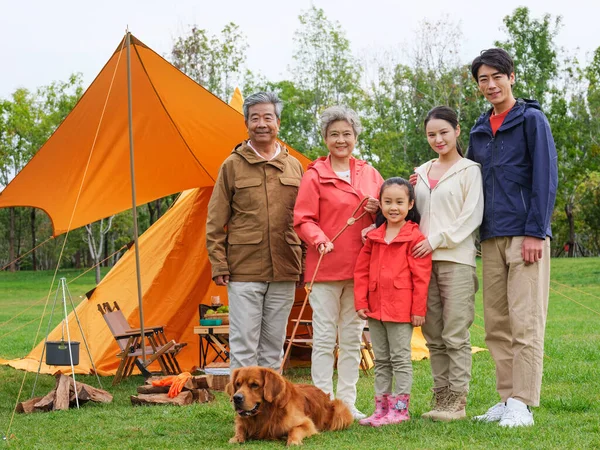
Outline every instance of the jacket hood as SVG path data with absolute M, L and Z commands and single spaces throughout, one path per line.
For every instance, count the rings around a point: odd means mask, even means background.
M 440 181 L 453 175 L 454 174 L 473 166 L 479 167 L 480 165 L 474 161 L 467 158 L 463 157 L 447 170 L 447 172 L 441 177 Z M 429 182 L 427 176 L 431 166 L 438 159 L 433 159 L 418 167 L 415 171 L 427 184 L 429 187 Z
M 407 221 L 392 242 L 406 242 L 411 241 L 416 238 L 421 234 L 418 224 L 411 221 Z M 385 236 L 387 228 L 387 224 L 384 224 L 366 234 L 368 235 L 366 236 L 374 242 L 385 243 Z
M 502 128 L 508 128 L 523 121 L 523 116 L 527 110 L 532 109 L 541 110 L 541 107 L 538 101 L 529 99 L 525 99 L 517 98 L 515 104 L 508 114 L 501 127 Z M 493 106 L 479 117 L 471 131 L 479 132 L 484 130 L 480 127 L 485 127 L 491 129 L 489 122 L 490 117 L 493 111 Z

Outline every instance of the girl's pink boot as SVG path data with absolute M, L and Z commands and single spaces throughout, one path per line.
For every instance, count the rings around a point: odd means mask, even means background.
M 371 426 L 376 427 L 392 424 L 400 423 L 409 420 L 410 418 L 408 409 L 410 401 L 410 394 L 402 394 L 400 395 L 390 395 L 388 398 L 388 413 L 379 419 L 371 421 Z
M 381 395 L 375 395 L 375 412 L 370 416 L 366 418 L 359 421 L 359 425 L 370 426 L 374 420 L 378 420 L 387 415 L 389 409 L 389 405 L 388 400 L 389 394 L 385 394 Z

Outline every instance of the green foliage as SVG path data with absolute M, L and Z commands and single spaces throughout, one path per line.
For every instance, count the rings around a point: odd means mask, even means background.
M 508 38 L 505 42 L 496 42 L 495 44 L 506 49 L 513 57 L 515 64 L 516 81 L 514 89 L 516 97 L 537 99 L 543 107 L 553 80 L 558 70 L 557 52 L 554 40 L 560 30 L 562 19 L 561 15 L 553 18 L 550 14 L 545 14 L 541 20 L 530 18 L 530 10 L 526 7 L 519 7 L 512 14 L 503 18 Z
M 219 36 L 211 35 L 205 30 L 192 26 L 188 34 L 176 39 L 171 52 L 171 60 L 172 64 L 218 97 L 227 102 L 231 97 L 236 85 L 240 85 L 241 67 L 246 59 L 245 51 L 248 47 L 244 36 L 237 25 L 233 23 L 229 23 L 224 27 Z

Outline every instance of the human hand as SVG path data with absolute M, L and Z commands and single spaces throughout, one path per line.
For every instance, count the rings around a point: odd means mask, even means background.
M 225 286 L 229 283 L 230 275 L 221 275 L 217 276 L 213 279 L 216 285 L 221 286 Z
M 369 226 L 361 230 L 361 236 L 363 245 L 366 241 L 366 237 L 367 233 L 376 228 L 376 223 L 375 225 L 374 223 Z
M 530 236 L 526 236 L 523 240 L 521 250 L 522 257 L 526 265 L 532 264 L 538 261 L 542 258 L 543 247 L 545 240 Z
M 379 209 L 379 200 L 375 198 L 371 197 L 369 197 L 365 206 L 364 205 L 364 210 L 370 214 L 376 214 Z
M 418 176 L 416 173 L 412 173 L 409 178 L 409 183 L 413 186 L 415 186 L 417 183 Z M 413 169 L 416 170 L 416 168 Z
M 423 316 L 411 315 L 411 322 L 413 326 L 413 327 L 417 327 L 422 326 L 425 322 L 425 316 Z
M 317 248 L 319 252 L 325 254 L 330 252 L 333 251 L 334 248 L 334 244 L 331 242 L 325 242 L 327 243 L 323 243 L 319 244 L 318 248 Z
M 368 309 L 361 309 L 357 311 L 357 314 L 360 319 L 365 320 L 368 318 L 366 314 L 368 311 Z
M 433 250 L 428 240 L 429 239 L 425 239 L 415 245 L 413 249 L 413 257 L 418 258 L 422 258 L 430 254 Z

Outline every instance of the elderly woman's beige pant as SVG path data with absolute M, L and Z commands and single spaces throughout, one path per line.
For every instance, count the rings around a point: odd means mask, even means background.
M 334 399 L 333 390 L 334 353 L 337 341 L 339 341 L 339 352 L 337 364 L 338 376 L 337 391 L 335 397 L 353 407 L 356 400 L 356 386 L 359 376 L 359 372 L 361 337 L 365 322 L 357 316 L 354 305 L 353 280 L 342 281 L 322 282 L 314 283 L 309 299 L 313 312 L 313 341 L 311 374 L 314 385 L 318 387 Z

